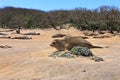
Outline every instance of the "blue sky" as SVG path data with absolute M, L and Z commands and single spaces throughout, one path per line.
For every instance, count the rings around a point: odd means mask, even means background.
M 52 10 L 67 9 L 72 9 L 80 7 L 84 8 L 93 9 L 97 8 L 103 5 L 106 5 L 118 7 L 120 10 L 120 0 L 0 0 L 0 8 L 2 8 L 8 6 L 17 7 L 24 8 L 28 8 L 42 10 L 47 11 Z

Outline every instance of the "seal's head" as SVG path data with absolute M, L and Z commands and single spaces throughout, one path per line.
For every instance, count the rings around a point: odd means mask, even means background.
M 57 39 L 53 41 L 50 45 L 50 46 L 55 48 L 59 51 L 64 51 L 65 49 L 63 42 L 60 40 Z

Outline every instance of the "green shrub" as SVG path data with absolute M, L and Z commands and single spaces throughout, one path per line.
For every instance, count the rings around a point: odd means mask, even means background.
M 92 56 L 93 55 L 91 51 L 86 47 L 82 47 L 78 46 L 76 47 L 74 47 L 69 51 L 73 54 L 79 56 L 87 56 L 85 57 L 89 56 Z

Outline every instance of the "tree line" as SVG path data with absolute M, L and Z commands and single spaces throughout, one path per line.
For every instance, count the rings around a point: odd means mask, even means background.
M 0 27 L 3 28 L 10 28 L 14 29 L 20 27 L 27 29 L 28 28 L 32 29 L 35 28 L 42 28 L 40 29 L 48 28 L 52 28 L 52 27 L 56 29 L 56 25 L 57 26 L 69 23 L 78 29 L 83 30 L 93 30 L 91 31 L 100 30 L 109 30 L 110 32 L 115 31 L 120 32 L 120 12 L 119 8 L 112 6 L 102 6 L 96 9 L 90 10 L 92 9 L 81 8 L 77 8 L 70 10 L 55 10 L 46 12 L 41 10 L 28 9 L 22 8 L 18 8 L 10 7 L 0 8 Z

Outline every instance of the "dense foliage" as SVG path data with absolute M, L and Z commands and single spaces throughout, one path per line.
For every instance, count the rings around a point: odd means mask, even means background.
M 120 30 L 120 11 L 119 9 L 115 7 L 106 6 L 102 6 L 96 9 L 92 10 L 91 10 L 84 8 L 78 8 L 71 10 L 56 10 L 47 12 L 38 10 L 29 9 L 19 8 L 9 7 L 1 8 L 0 11 L 0 27 L 5 28 L 18 28 L 16 27 L 20 26 L 24 28 L 49 28 L 51 27 L 56 28 L 56 26 L 61 25 L 68 23 L 69 23 L 74 26 L 78 28 L 79 29 L 84 30 L 88 29 L 86 30 L 107 30 L 111 31 L 115 30 L 119 32 Z

